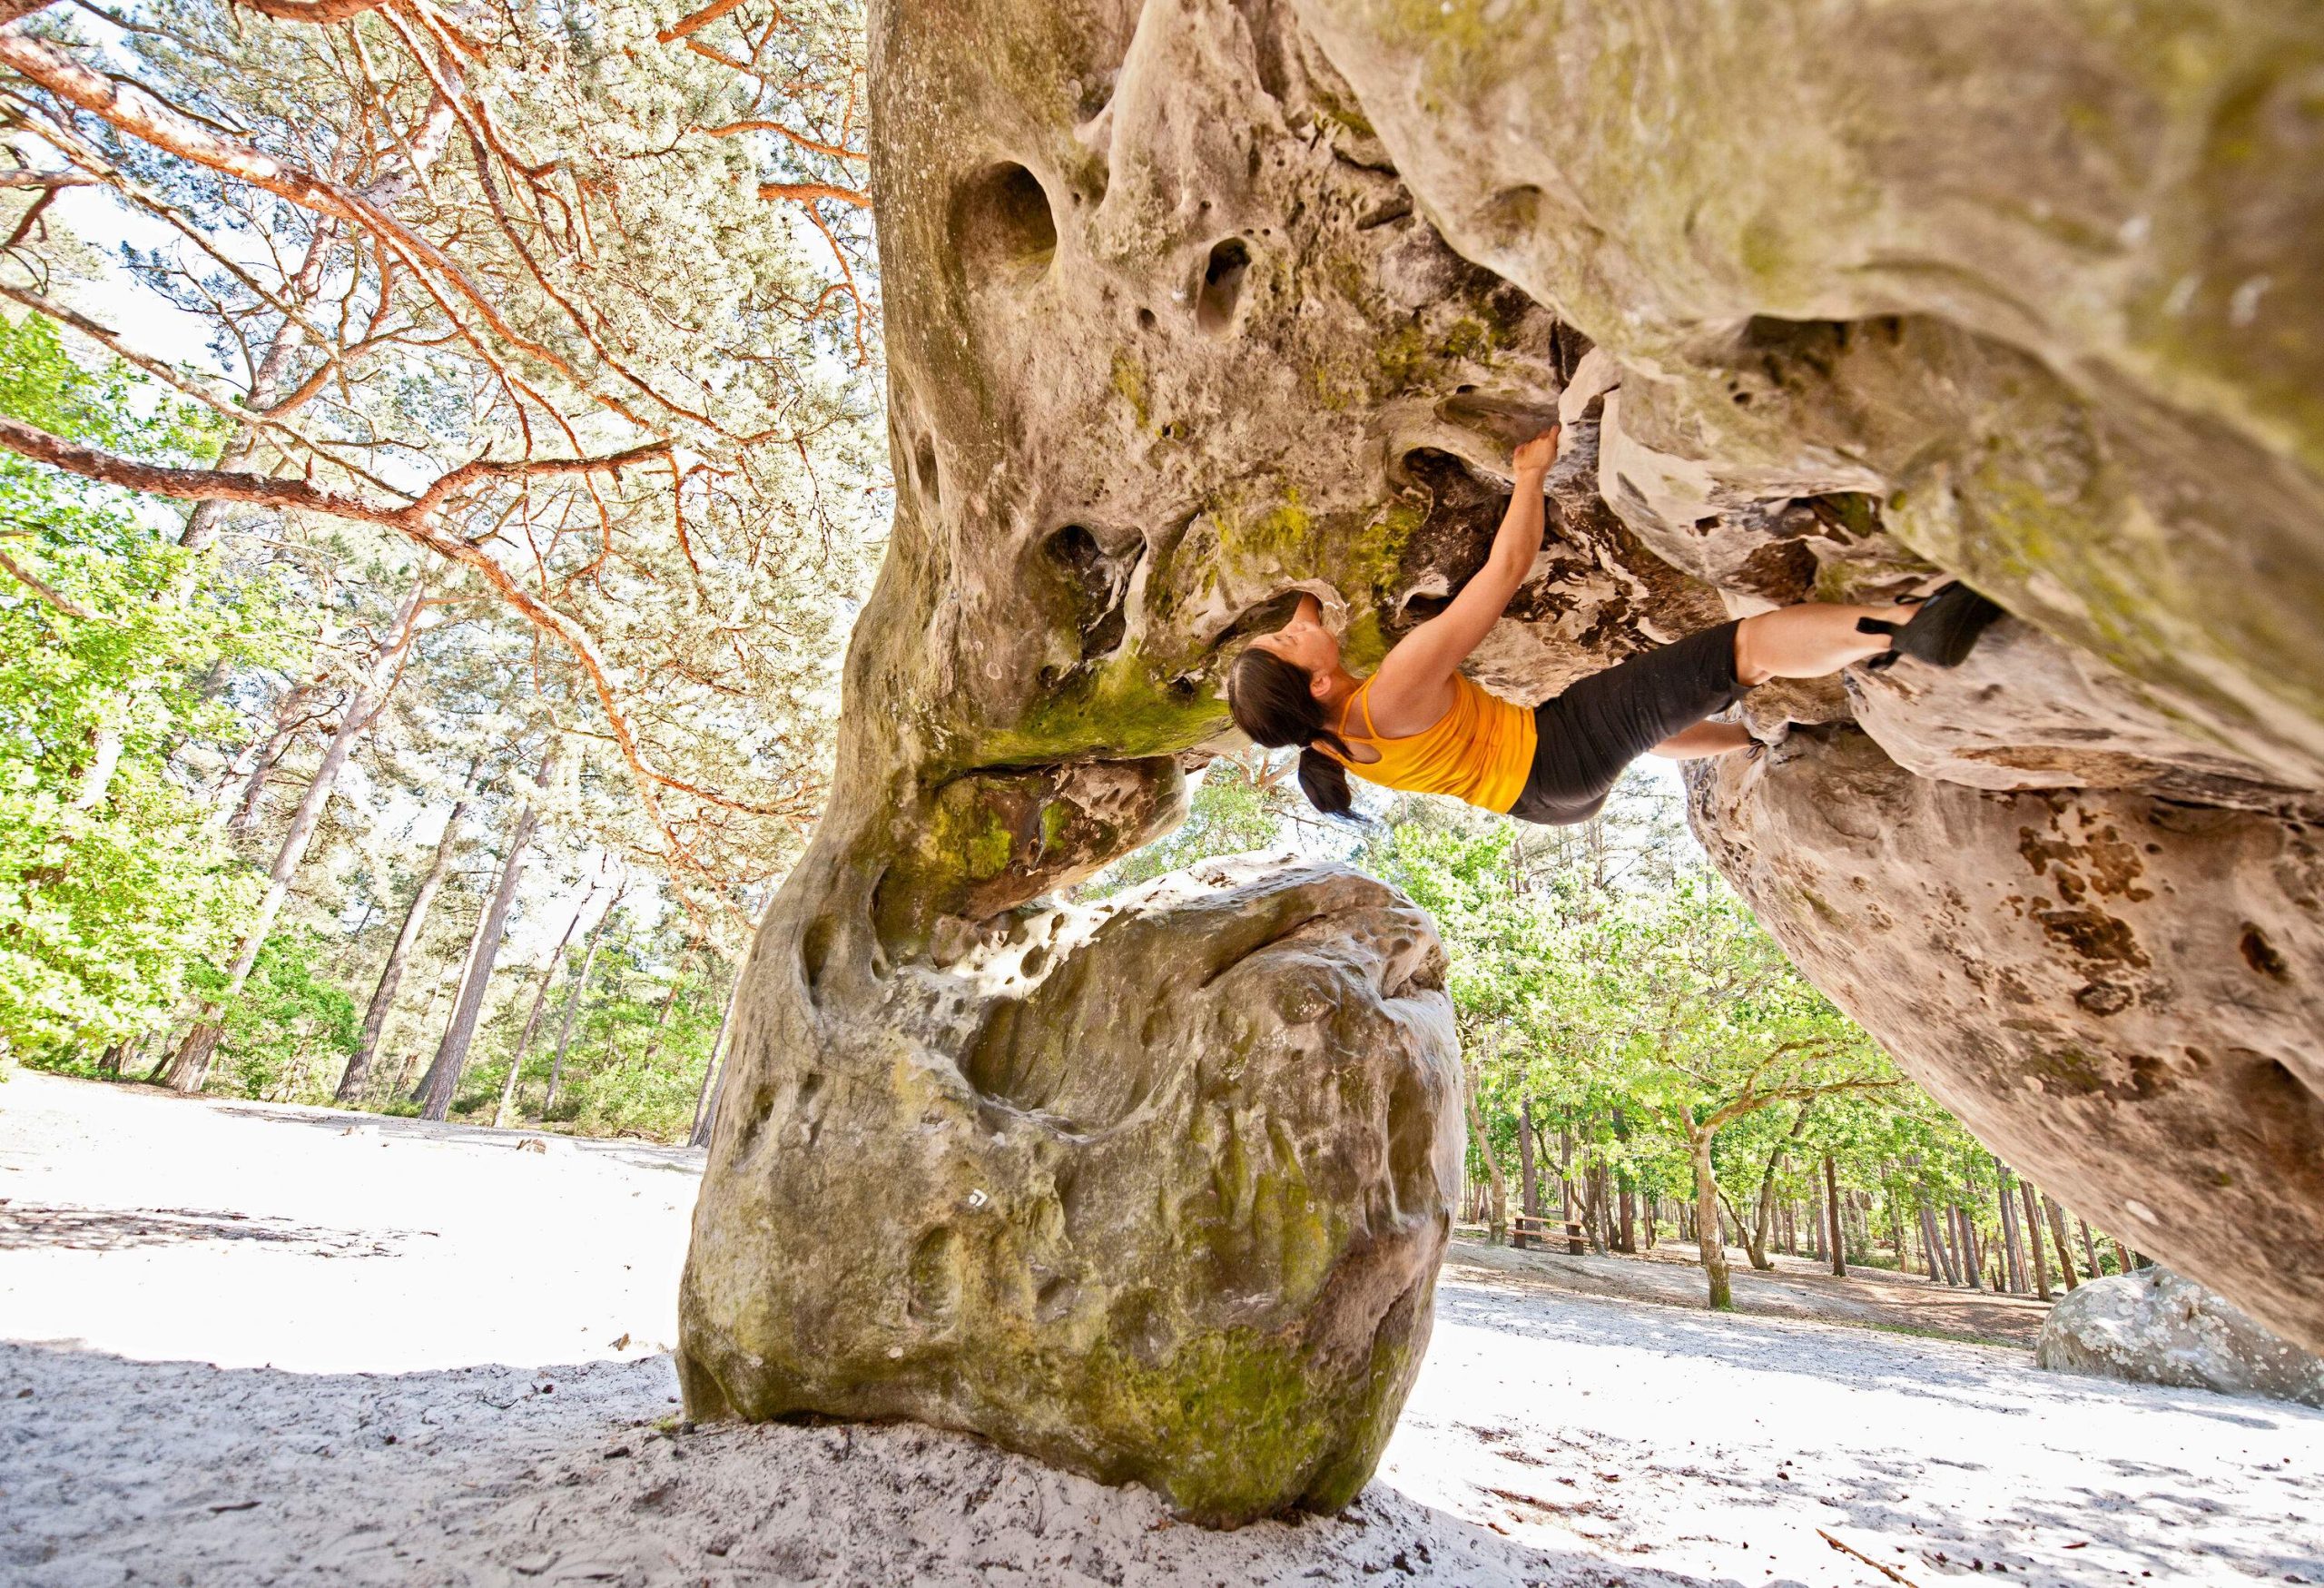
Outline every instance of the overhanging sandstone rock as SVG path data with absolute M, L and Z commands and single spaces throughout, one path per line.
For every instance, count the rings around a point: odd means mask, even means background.
M 930 1417 L 1103 1473 L 1144 1475 L 1214 1520 L 1330 1497 L 1359 1477 L 1392 1406 L 1339 1372 L 1212 1380 L 1321 1442 L 1255 1448 L 1244 1472 L 1206 1465 L 1221 1402 L 1108 1408 L 1070 1364 L 1153 1338 L 1137 1311 L 1043 1314 L 1025 1249 L 958 1224 L 913 1275 L 939 1197 L 980 1192 L 1038 1226 L 1037 1140 L 1061 1153 L 1124 1096 L 1169 1097 L 1226 1039 L 1197 1023 L 1154 1054 L 1108 1022 L 1187 982 L 1180 899 L 1156 893 L 1150 953 L 1080 937 L 1042 898 L 1177 820 L 1182 763 L 1221 732 L 1220 663 L 1298 587 L 1320 595 L 1364 667 L 1474 570 L 1502 504 L 1507 448 L 1571 398 L 1544 552 L 1473 671 L 1519 701 L 1733 613 L 1814 595 L 1873 598 L 1966 575 L 2016 614 L 1981 669 L 1761 692 L 1749 719 L 1779 750 L 1697 782 L 1697 831 L 1809 972 L 2023 1169 L 2292 1339 L 2324 1346 L 2324 1119 L 2315 798 L 2324 776 L 2324 144 L 2312 91 L 2324 29 L 2306 0 L 2249 0 L 2117 17 L 2063 1 L 1733 6 L 1342 0 L 891 0 L 873 7 L 872 113 L 898 500 L 891 554 L 851 645 L 841 757 L 824 824 L 770 912 L 749 968 L 687 1274 L 682 1358 L 697 1408 Z M 1266 950 L 1242 962 L 1243 1001 L 1316 1039 L 1332 1063 L 1439 1072 L 1444 1055 L 1404 1012 L 1434 996 L 1384 972 L 1314 980 L 1302 955 Z M 1304 1069 L 1251 1071 L 1330 1215 L 1355 1230 L 1393 1182 L 1400 1282 L 1427 1268 L 1425 1186 L 1350 1147 L 1376 1117 L 1279 1091 Z M 1117 1234 L 1196 1321 L 1223 1315 L 1166 1202 L 1194 1138 L 1162 1128 L 1111 1169 Z M 1329 1282 L 1268 1324 L 1282 1340 L 1352 1339 L 1354 1317 L 1386 1318 L 1386 1360 L 1420 1339 L 1417 1314 L 1341 1309 Z M 1388 966 L 1415 931 L 1385 896 L 1316 928 L 1324 958 Z M 951 1340 L 911 1310 L 954 1283 L 989 1330 Z M 1003 998 L 990 976 L 1053 934 L 1081 946 Z M 1256 918 L 1324 883 L 1297 877 L 1224 890 Z M 2263 1225 L 2303 1261 L 2270 1263 L 2235 1232 Z M 1419 1136 L 1449 1131 L 1446 1100 L 1422 1089 Z

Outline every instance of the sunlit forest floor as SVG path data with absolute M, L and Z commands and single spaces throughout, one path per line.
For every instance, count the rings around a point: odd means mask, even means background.
M 1886 1269 L 1852 1265 L 1846 1278 L 1834 1277 L 1823 1260 L 1771 1252 L 1775 1272 L 1754 1272 L 1739 1248 L 1729 1250 L 1735 1306 L 1740 1313 L 1807 1318 L 2032 1347 L 2050 1307 L 2034 1298 L 1929 1285 L 1925 1279 Z M 1692 1244 L 1664 1239 L 1650 1254 L 1570 1254 L 1565 1248 L 1518 1250 L 1485 1243 L 1482 1230 L 1461 1226 L 1447 1260 L 1447 1272 L 1465 1278 L 1617 1299 L 1700 1307 L 1706 1296 L 1705 1277 Z
M 2324 1528 L 2313 1502 L 2324 1460 L 2324 1413 L 2273 1403 L 2044 1375 L 2025 1350 L 1753 1313 L 1787 1289 L 1857 1307 L 1910 1307 L 1911 1281 L 1737 1275 L 1742 1315 L 1714 1317 L 1671 1305 L 1698 1277 L 1676 1263 L 1512 1254 L 1461 1243 L 1445 1269 L 1428 1360 L 1378 1479 L 1347 1514 L 1218 1534 L 1172 1524 L 1152 1497 L 1060 1475 L 967 1438 L 911 1427 L 685 1427 L 666 1350 L 699 1155 L 627 1143 L 554 1141 L 527 1151 L 527 1134 L 171 1097 L 20 1071 L 0 1090 L 0 1577 L 38 1588 L 119 1583 L 1116 1584 L 1352 1583 L 1871 1585 L 1891 1581 L 1826 1541 L 1826 1534 L 1920 1586 L 1986 1573 L 2033 1584 L 2324 1582 Z

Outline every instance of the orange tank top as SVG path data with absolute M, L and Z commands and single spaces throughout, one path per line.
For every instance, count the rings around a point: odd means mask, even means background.
M 1449 794 L 1482 808 L 1505 813 L 1519 799 L 1530 774 L 1538 739 L 1533 713 L 1494 696 L 1464 676 L 1452 676 L 1453 702 L 1443 716 L 1427 730 L 1402 737 L 1384 738 L 1374 733 L 1368 697 L 1369 679 L 1350 697 L 1341 730 L 1342 738 L 1371 747 L 1381 756 L 1375 763 L 1342 760 L 1348 770 L 1368 782 L 1405 792 Z M 1353 728 L 1359 716 L 1366 732 L 1359 733 Z

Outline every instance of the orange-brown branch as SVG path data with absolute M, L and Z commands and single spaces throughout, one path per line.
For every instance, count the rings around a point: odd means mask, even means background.
M 350 20 L 377 8 L 383 0 L 233 0 L 237 3 L 276 20 L 327 25 Z
M 705 27 L 741 7 L 747 0 L 714 0 L 713 4 L 693 12 L 657 34 L 658 41 L 665 44 L 673 43 Z
M 759 131 L 774 132 L 803 150 L 860 163 L 869 159 L 866 153 L 812 138 L 778 121 L 763 119 L 748 119 L 703 129 L 705 135 L 715 137 L 733 136 Z
M 871 208 L 872 202 L 868 194 L 858 190 L 821 182 L 795 183 L 767 182 L 760 185 L 756 192 L 761 200 L 794 200 L 810 202 L 820 199 L 832 199 L 862 208 Z
M 656 769 L 647 760 L 595 639 L 580 623 L 536 597 L 483 550 L 442 528 L 434 518 L 437 508 L 465 487 L 487 479 L 608 472 L 647 461 L 669 459 L 669 445 L 661 441 L 605 457 L 562 459 L 477 460 L 449 472 L 414 502 L 399 507 L 369 502 L 297 479 L 151 464 L 89 448 L 0 414 L 0 447 L 88 478 L 174 499 L 237 501 L 281 509 L 307 510 L 379 525 L 477 574 L 512 609 L 573 655 L 599 705 L 649 814 L 678 856 L 684 847 L 661 808 L 660 790 L 672 790 L 723 808 L 791 820 L 798 814 L 788 806 L 764 806 L 726 796 Z

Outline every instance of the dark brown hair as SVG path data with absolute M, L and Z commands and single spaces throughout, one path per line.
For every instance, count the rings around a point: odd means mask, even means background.
M 1347 756 L 1346 744 L 1326 724 L 1322 703 L 1313 695 L 1309 672 L 1265 650 L 1246 649 L 1229 669 L 1226 689 L 1230 711 L 1237 726 L 1256 745 L 1270 747 L 1297 746 L 1301 751 L 1297 776 L 1302 792 L 1318 810 L 1334 816 L 1349 813 L 1353 802 L 1344 765 L 1313 747 L 1318 740 Z

